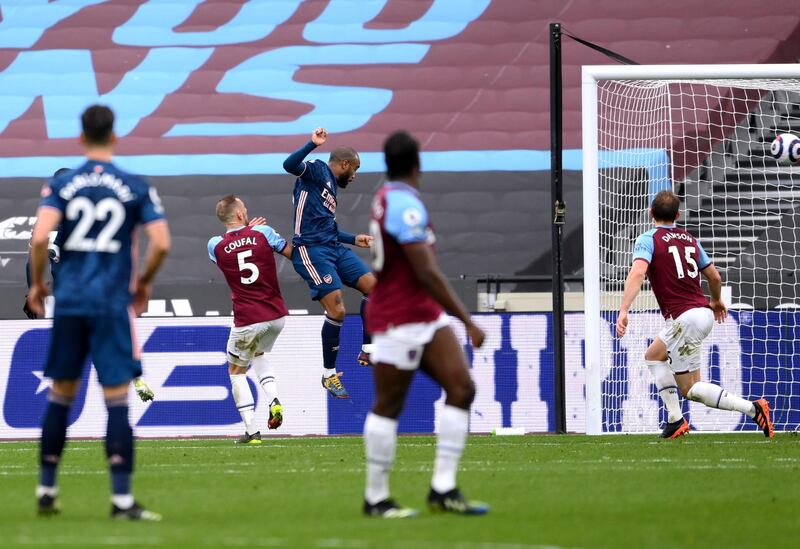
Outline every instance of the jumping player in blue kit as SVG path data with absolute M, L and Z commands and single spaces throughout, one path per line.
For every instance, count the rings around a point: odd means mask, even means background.
M 309 285 L 312 299 L 321 302 L 326 316 L 321 332 L 323 351 L 323 371 L 322 384 L 334 397 L 345 398 L 349 396 L 340 379 L 341 373 L 336 373 L 336 360 L 339 348 L 340 330 L 346 317 L 341 288 L 344 284 L 362 292 L 361 314 L 363 323 L 367 296 L 375 286 L 376 278 L 352 250 L 341 243 L 369 248 L 373 238 L 365 234 L 355 235 L 339 230 L 335 217 L 338 188 L 346 188 L 354 179 L 360 164 L 359 154 L 351 147 L 337 147 L 331 153 L 327 163 L 315 160 L 303 161 L 317 147 L 326 143 L 328 134 L 324 128 L 316 128 L 307 144 L 287 157 L 283 165 L 284 169 L 297 177 L 293 194 L 294 214 L 294 229 L 292 262 L 296 271 Z M 358 362 L 363 365 L 370 365 L 369 355 L 371 339 L 365 328 Z
M 54 284 L 55 308 L 45 375 L 53 380 L 42 425 L 39 484 L 36 489 L 39 515 L 58 514 L 57 470 L 65 444 L 69 410 L 77 393 L 86 359 L 90 355 L 103 389 L 108 415 L 106 450 L 111 476 L 111 518 L 128 520 L 160 520 L 161 516 L 145 509 L 134 500 L 131 490 L 134 452 L 133 436 L 128 417 L 128 393 L 131 380 L 141 375 L 141 362 L 134 332 L 133 316 L 144 311 L 152 289 L 151 284 L 170 247 L 170 236 L 160 200 L 155 190 L 142 178 L 125 173 L 111 163 L 112 153 L 116 140 L 113 130 L 114 114 L 108 107 L 95 105 L 86 109 L 81 117 L 82 127 L 81 141 L 86 150 L 87 161 L 78 168 L 54 178 L 44 187 L 31 242 L 31 285 L 28 300 L 31 311 L 43 315 L 43 301 L 48 292 L 43 276 L 48 257 L 49 234 L 60 225 L 63 236 L 59 272 Z M 142 225 L 149 241 L 144 268 L 136 278 L 136 228 Z

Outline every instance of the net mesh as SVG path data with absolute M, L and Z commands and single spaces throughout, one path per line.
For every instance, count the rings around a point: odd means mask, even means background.
M 782 165 L 768 155 L 771 141 L 779 132 L 800 135 L 800 80 L 692 80 L 668 81 L 607 80 L 597 82 L 601 312 L 608 328 L 601 333 L 603 432 L 655 432 L 667 418 L 644 360 L 644 351 L 664 324 L 647 282 L 633 306 L 627 335 L 621 339 L 614 337 L 614 327 L 636 236 L 652 227 L 647 212 L 650 200 L 660 189 L 673 189 L 682 200 L 680 225 L 698 238 L 721 273 L 725 287 L 723 294 L 732 311 L 726 323 L 716 326 L 702 348 L 701 377 L 747 399 L 767 398 L 772 408 L 776 430 L 797 430 L 800 420 L 800 348 L 796 342 L 800 333 L 800 296 L 798 292 L 800 224 L 800 166 Z M 685 416 L 697 430 L 720 431 L 754 430 L 755 423 L 738 413 L 707 408 L 701 404 L 681 400 Z

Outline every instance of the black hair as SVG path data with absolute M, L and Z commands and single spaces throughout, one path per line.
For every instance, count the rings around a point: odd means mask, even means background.
M 331 152 L 329 157 L 329 161 L 345 161 L 345 160 L 353 162 L 358 158 L 358 154 L 354 148 L 346 146 L 342 146 L 336 148 Z
M 81 116 L 82 129 L 87 143 L 93 145 L 105 145 L 109 143 L 113 131 L 114 117 L 114 113 L 109 107 L 102 105 L 92 105 L 85 110 Z
M 61 175 L 70 171 L 70 169 L 68 168 L 63 167 L 58 169 L 54 172 L 53 177 L 57 177 Z
M 652 216 L 657 221 L 670 223 L 675 221 L 678 215 L 680 204 L 679 198 L 671 190 L 661 190 L 655 197 L 652 202 L 651 207 Z
M 412 175 L 413 171 L 420 167 L 419 150 L 419 143 L 407 131 L 398 131 L 389 136 L 384 143 L 383 147 L 387 169 L 387 178 L 392 179 L 403 178 Z

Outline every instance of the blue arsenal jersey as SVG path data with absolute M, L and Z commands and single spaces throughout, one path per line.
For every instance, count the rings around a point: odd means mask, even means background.
M 54 294 L 56 302 L 56 315 L 102 316 L 125 313 L 130 302 L 137 250 L 135 231 L 138 225 L 163 219 L 164 211 L 155 189 L 142 178 L 125 173 L 110 163 L 88 161 L 80 167 L 52 179 L 43 189 L 41 206 L 59 209 L 63 217 L 59 227 L 60 255 L 58 274 L 54 282 Z
M 293 245 L 298 246 L 311 246 L 338 242 L 338 228 L 335 218 L 337 201 L 336 197 L 337 189 L 336 178 L 326 162 L 315 160 L 306 160 L 304 164 L 304 172 L 297 178 L 294 188 L 293 196 L 294 212 L 294 230 Z

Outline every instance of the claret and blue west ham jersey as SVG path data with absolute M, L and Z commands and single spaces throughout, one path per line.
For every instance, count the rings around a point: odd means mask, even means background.
M 234 319 L 234 325 L 238 327 L 274 320 L 286 316 L 288 312 L 281 294 L 273 252 L 280 253 L 286 246 L 288 242 L 269 226 L 250 226 L 228 230 L 223 236 L 212 237 L 208 243 L 208 256 L 220 268 L 232 292 Z
M 164 211 L 156 191 L 143 178 L 126 173 L 109 163 L 90 160 L 78 168 L 51 179 L 43 188 L 41 206 L 56 208 L 62 213 L 62 220 L 59 226 L 60 256 L 58 277 L 54 279 L 55 315 L 100 316 L 126 314 L 130 303 L 137 251 L 135 230 L 137 226 L 164 219 Z
M 294 217 L 294 230 L 293 245 L 298 246 L 312 246 L 338 242 L 338 228 L 335 218 L 337 202 L 337 185 L 335 176 L 326 162 L 315 160 L 306 160 L 304 164 L 304 171 L 296 180 L 293 193 Z
M 635 241 L 633 261 L 642 260 L 648 263 L 647 276 L 654 294 L 664 317 L 676 319 L 683 313 L 690 309 L 708 306 L 708 300 L 702 290 L 700 283 L 700 272 L 713 263 L 703 248 L 693 235 L 674 226 L 658 226 L 640 235 Z
M 373 258 L 373 269 L 376 273 L 377 283 L 367 302 L 367 330 L 372 333 L 385 333 L 390 327 L 405 324 L 435 321 L 444 311 L 418 280 L 402 249 L 403 245 L 422 242 L 433 245 L 435 239 L 426 209 L 414 188 L 403 183 L 389 182 L 380 187 L 373 200 L 370 231 L 374 239 L 372 248 Z

